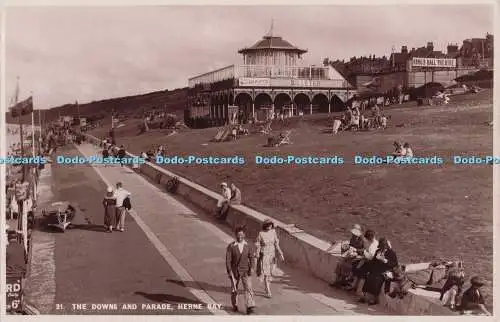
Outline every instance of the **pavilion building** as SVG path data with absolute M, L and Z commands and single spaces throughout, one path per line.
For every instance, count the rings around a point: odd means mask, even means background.
M 206 126 L 212 126 L 224 124 L 228 121 L 231 108 L 237 106 L 243 121 L 253 120 L 262 121 L 275 113 L 284 115 L 288 117 L 292 116 L 317 113 L 327 113 L 343 110 L 347 101 L 355 94 L 354 88 L 332 67 L 314 66 L 304 66 L 300 64 L 303 55 L 308 51 L 292 45 L 281 37 L 274 36 L 272 31 L 252 46 L 241 49 L 237 52 L 242 55 L 242 64 L 229 66 L 190 78 L 189 85 L 186 118 L 197 123 L 202 123 Z

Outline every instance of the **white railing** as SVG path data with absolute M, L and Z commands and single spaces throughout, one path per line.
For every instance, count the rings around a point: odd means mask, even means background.
M 199 84 L 208 84 L 224 80 L 235 78 L 275 78 L 298 79 L 327 80 L 333 80 L 331 67 L 303 66 L 276 66 L 254 65 L 230 65 L 230 66 L 200 75 L 189 79 L 188 84 L 189 88 Z
M 193 87 L 198 84 L 208 84 L 213 83 L 224 80 L 231 79 L 235 77 L 234 70 L 235 70 L 234 65 L 231 65 L 226 67 L 209 72 L 203 74 L 189 79 L 188 84 L 189 87 Z
M 268 78 L 289 78 L 304 79 L 327 80 L 331 79 L 330 76 L 330 67 L 302 66 L 274 66 L 252 65 L 242 65 L 236 66 L 236 70 L 235 74 L 237 78 L 244 77 L 255 78 L 259 78 L 263 77 Z

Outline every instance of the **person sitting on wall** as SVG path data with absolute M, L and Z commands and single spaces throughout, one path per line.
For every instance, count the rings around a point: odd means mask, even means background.
M 231 183 L 230 190 L 231 188 L 231 194 L 230 203 L 234 205 L 238 205 L 241 204 L 241 192 L 239 188 L 238 189 L 234 183 Z
M 392 249 L 390 242 L 384 238 L 380 238 L 378 244 L 378 248 L 370 262 L 368 263 L 367 276 L 362 290 L 364 294 L 364 296 L 360 298 L 359 302 L 365 303 L 366 301 L 370 305 L 374 305 L 378 303 L 378 297 L 387 278 L 387 272 L 395 269 L 398 265 L 398 260 L 396 254 Z
M 237 205 L 241 204 L 241 193 L 240 189 L 236 187 L 235 183 L 231 183 L 230 188 L 230 197 L 228 201 L 229 202 L 224 202 L 219 212 L 219 214 L 218 218 L 224 221 L 227 217 L 230 205 Z M 222 193 L 228 193 L 226 192 L 222 191 L 224 192 Z
M 221 185 L 222 193 L 222 198 L 218 201 L 217 208 L 217 218 L 220 219 L 224 219 L 224 216 L 228 210 L 231 197 L 231 191 L 227 184 L 228 183 L 222 182 Z
M 359 263 L 359 261 L 363 258 L 357 254 L 358 250 L 362 250 L 364 246 L 361 229 L 360 225 L 356 224 L 352 230 L 351 228 L 351 237 L 349 242 L 341 244 L 341 255 L 342 259 L 337 265 L 335 271 L 335 281 L 329 285 L 333 287 L 339 287 L 348 286 L 352 280 L 352 274 L 353 270 Z M 329 251 L 333 248 L 335 244 L 333 242 L 332 245 L 327 251 Z
M 449 306 L 453 311 L 456 305 L 457 299 L 461 292 L 462 292 L 462 288 L 465 281 L 465 273 L 462 266 L 462 262 L 453 262 L 448 269 L 445 277 L 446 281 L 441 290 L 440 295 L 440 299 L 443 306 Z

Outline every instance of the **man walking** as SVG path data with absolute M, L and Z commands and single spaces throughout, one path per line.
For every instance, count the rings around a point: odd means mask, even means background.
M 118 156 L 121 167 L 123 167 L 124 157 L 125 159 L 126 153 L 125 149 L 123 145 L 121 145 L 119 149 L 117 155 L 118 153 Z
M 236 240 L 228 245 L 226 252 L 226 267 L 229 278 L 231 282 L 231 299 L 233 310 L 234 312 L 238 312 L 237 302 L 238 288 L 240 281 L 243 285 L 245 299 L 247 310 L 247 314 L 253 314 L 255 310 L 254 294 L 251 281 L 251 277 L 255 264 L 255 256 L 253 251 L 245 240 L 245 230 L 243 227 L 239 227 L 235 230 Z
M 131 193 L 124 189 L 123 190 L 123 186 L 121 182 L 116 183 L 116 188 L 114 196 L 116 199 L 116 230 L 123 232 L 125 227 L 125 218 L 127 210 L 124 204 L 124 200 L 129 197 L 130 197 Z

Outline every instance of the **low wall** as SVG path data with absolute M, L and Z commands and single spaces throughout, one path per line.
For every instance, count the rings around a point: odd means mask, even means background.
M 272 220 L 275 224 L 281 247 L 284 253 L 287 263 L 311 273 L 316 277 L 329 283 L 332 281 L 334 270 L 341 257 L 339 248 L 330 253 L 325 251 L 331 244 L 313 236 L 294 226 L 286 224 L 259 212 L 244 205 L 231 205 L 226 221 L 233 228 L 244 224 L 247 229 L 247 236 L 251 239 L 256 237 L 261 228 L 263 222 L 267 219 Z M 146 177 L 163 186 L 173 177 L 178 177 L 179 185 L 176 194 L 181 196 L 197 206 L 207 211 L 215 213 L 217 202 L 222 196 L 200 185 L 190 181 L 154 164 L 148 162 L 140 165 L 138 171 Z M 415 294 L 417 290 L 411 290 L 409 295 L 402 299 L 393 299 L 382 294 L 380 300 L 380 304 L 392 312 L 402 315 L 454 315 L 450 310 L 441 306 L 438 301 L 427 297 Z M 102 141 L 90 135 L 85 134 L 89 142 L 99 146 Z M 127 153 L 129 157 L 135 157 L 133 154 Z

